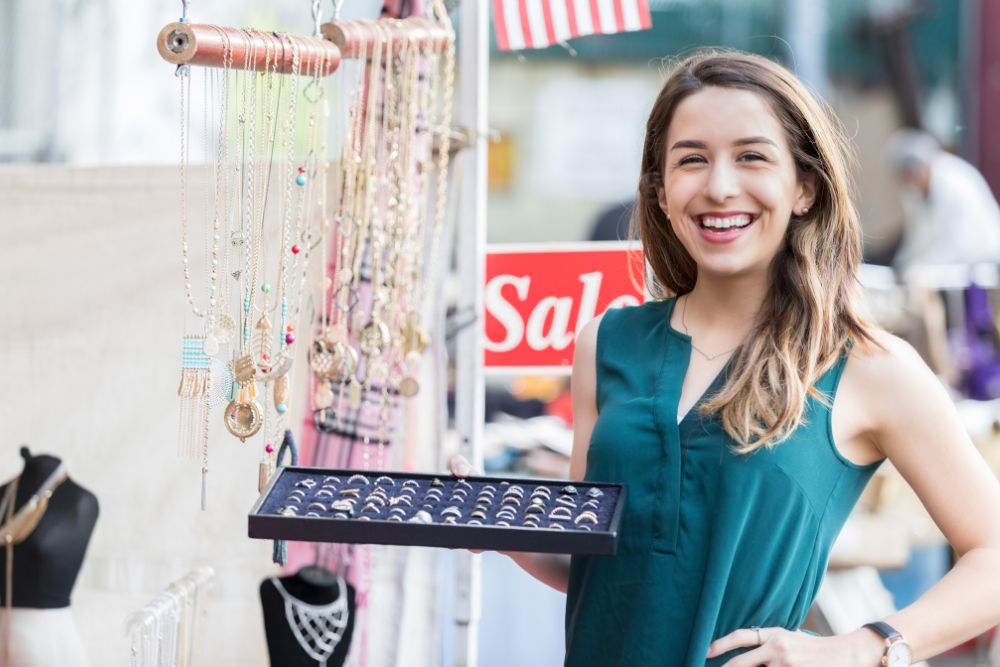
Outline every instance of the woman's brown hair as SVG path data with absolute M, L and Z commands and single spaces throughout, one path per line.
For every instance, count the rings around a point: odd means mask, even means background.
M 629 235 L 640 238 L 646 261 L 654 277 L 648 288 L 656 299 L 686 294 L 694 288 L 698 267 L 674 233 L 657 199 L 657 187 L 662 187 L 668 127 L 679 104 L 690 95 L 711 86 L 752 91 L 764 99 L 784 130 L 800 179 L 810 174 L 815 182 L 815 200 L 806 215 L 791 217 L 784 243 L 770 265 L 770 286 L 750 334 L 734 354 L 724 386 L 699 408 L 705 414 L 719 414 L 726 432 L 738 443 L 735 452 L 747 453 L 782 442 L 803 422 L 807 394 L 818 396 L 812 384 L 854 344 L 874 344 L 873 327 L 858 314 L 853 301 L 857 285 L 857 270 L 862 254 L 860 224 L 852 199 L 853 186 L 849 172 L 854 163 L 850 143 L 832 112 L 810 94 L 806 86 L 784 67 L 757 55 L 708 49 L 685 58 L 672 70 L 655 102 L 647 122 L 638 195 Z

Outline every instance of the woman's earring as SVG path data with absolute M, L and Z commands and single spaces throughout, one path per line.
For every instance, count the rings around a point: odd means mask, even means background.
M 802 210 L 801 216 L 802 215 L 806 215 L 809 211 L 809 207 L 804 207 Z

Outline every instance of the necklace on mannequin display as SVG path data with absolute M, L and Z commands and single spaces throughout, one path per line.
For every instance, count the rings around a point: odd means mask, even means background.
M 11 616 L 13 605 L 13 574 L 14 546 L 20 544 L 30 536 L 41 521 L 45 514 L 51 497 L 68 476 L 65 464 L 60 464 L 21 508 L 15 512 L 16 498 L 20 477 L 14 479 L 9 485 L 0 503 L 0 520 L 4 521 L 0 527 L 0 537 L 3 541 L 6 551 L 5 584 L 5 610 L 2 649 L 7 652 L 4 658 L 4 665 L 9 662 Z

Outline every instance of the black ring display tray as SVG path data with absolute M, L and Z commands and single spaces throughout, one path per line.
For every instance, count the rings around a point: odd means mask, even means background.
M 614 555 L 626 492 L 624 485 L 534 478 L 466 477 L 385 471 L 290 467 L 280 468 L 249 513 L 249 538 L 321 542 L 357 543 L 599 555 Z

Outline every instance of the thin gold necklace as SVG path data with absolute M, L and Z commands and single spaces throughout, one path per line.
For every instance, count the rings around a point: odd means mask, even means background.
M 690 340 L 691 347 L 709 361 L 711 361 L 731 353 L 741 346 L 742 341 L 735 346 L 725 351 L 713 355 L 709 355 L 697 346 L 695 344 L 686 323 L 686 312 L 689 299 L 689 295 L 685 295 L 684 303 L 682 309 L 682 325 L 686 334 Z

